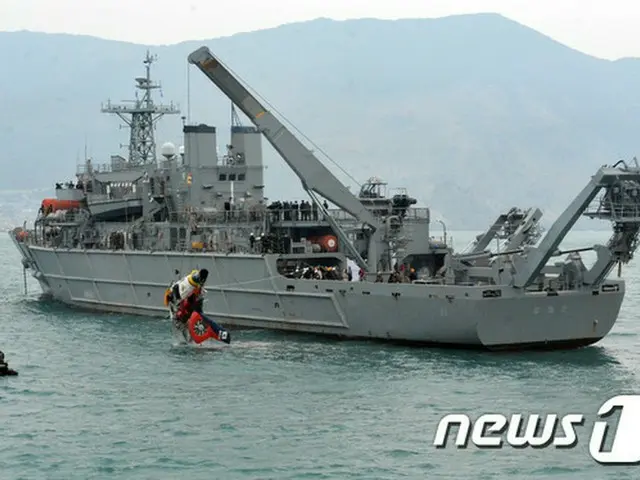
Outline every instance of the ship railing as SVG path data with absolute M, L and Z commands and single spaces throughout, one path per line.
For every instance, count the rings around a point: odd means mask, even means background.
M 217 243 L 212 241 L 208 242 L 195 242 L 190 243 L 183 240 L 172 246 L 168 246 L 160 241 L 151 241 L 141 246 L 134 246 L 131 240 L 131 237 L 127 237 L 124 244 L 120 246 L 115 246 L 111 245 L 108 239 L 99 239 L 96 243 L 89 246 L 84 246 L 77 242 L 63 244 L 63 236 L 52 234 L 40 235 L 36 236 L 31 233 L 20 240 L 20 241 L 28 245 L 38 246 L 52 248 L 80 248 L 85 250 L 108 251 L 114 252 L 119 251 L 163 251 L 181 253 L 216 253 L 227 254 L 231 253 L 250 254 L 259 254 L 263 251 L 257 244 L 252 248 L 248 245 L 243 245 L 235 243 L 222 241 Z
M 323 214 L 320 212 L 307 211 L 306 213 L 297 209 L 283 209 L 285 208 L 275 209 L 272 208 L 267 210 L 275 221 L 287 221 L 291 222 L 304 221 L 323 221 Z M 409 222 L 416 221 L 428 221 L 430 217 L 428 208 L 407 208 L 402 220 Z M 329 214 L 336 222 L 353 222 L 357 221 L 355 217 L 349 213 L 341 209 L 327 209 Z M 391 214 L 396 215 L 401 215 L 401 210 L 396 211 L 392 211 Z
M 158 244 L 148 249 L 152 251 L 157 250 L 179 253 L 194 253 L 239 254 L 259 254 L 261 253 L 260 249 L 256 248 L 251 249 L 250 247 L 236 244 L 227 244 L 223 242 L 218 244 L 212 243 L 205 243 L 203 246 L 191 245 L 186 242 L 181 242 L 181 243 L 168 248 L 162 244 Z M 128 245 L 122 250 L 135 250 L 139 251 L 141 249 L 134 249 Z
M 257 222 L 263 222 L 267 217 L 267 213 L 262 211 L 240 210 L 207 212 L 197 211 L 187 209 L 185 210 L 172 212 L 170 215 L 170 221 L 175 222 L 193 222 L 201 226 L 223 224 L 237 224 Z
M 273 223 L 287 222 L 292 224 L 325 221 L 324 216 L 321 212 L 304 212 L 294 209 L 233 209 L 228 211 L 220 210 L 207 211 L 203 210 L 186 208 L 171 212 L 170 220 L 174 222 L 194 220 L 199 223 L 240 223 L 269 221 Z M 405 223 L 423 223 L 429 221 L 429 208 L 409 208 L 403 218 Z M 335 220 L 340 223 L 356 222 L 355 217 L 340 209 L 331 209 L 327 212 Z
M 320 211 L 304 211 L 296 209 L 289 209 L 282 208 L 278 209 L 268 209 L 267 214 L 272 222 L 277 223 L 285 222 L 294 225 L 298 223 L 318 222 L 322 222 L 326 221 L 325 217 Z M 355 217 L 344 211 L 339 209 L 331 209 L 327 211 L 333 219 L 339 223 L 357 222 L 356 221 Z
M 267 212 L 272 222 L 276 223 L 283 222 L 293 223 L 320 222 L 325 221 L 324 215 L 318 211 L 309 211 L 307 212 L 294 209 L 269 209 Z M 356 220 L 352 217 L 348 217 L 353 221 Z M 336 210 L 337 213 L 340 210 Z M 331 210 L 329 213 L 332 214 Z M 335 215 L 333 215 L 335 219 Z
M 101 110 L 107 113 L 128 113 L 126 114 L 143 112 L 150 113 L 175 113 L 178 107 L 172 102 L 168 105 L 164 105 L 156 104 L 149 107 L 145 107 L 144 104 L 130 105 L 124 105 L 114 104 L 109 101 L 102 105 Z
M 108 173 L 112 172 L 112 165 L 108 163 L 96 164 L 90 164 L 92 165 L 81 164 L 77 166 L 76 170 L 77 174 L 94 173 Z
M 138 200 L 142 199 L 142 198 L 139 192 L 131 192 L 123 195 L 96 194 L 92 193 L 87 195 L 87 198 L 89 206 L 93 203 L 109 201 L 120 200 Z
M 430 212 L 429 208 L 408 208 L 404 217 L 403 218 L 405 222 L 429 222 L 430 218 Z
M 217 243 L 213 242 L 206 242 L 201 246 L 196 244 L 200 242 L 194 242 L 194 244 L 190 245 L 185 244 L 171 250 L 183 252 L 210 253 L 221 253 L 226 254 L 230 253 L 251 254 L 257 254 L 261 253 L 261 250 L 255 246 L 252 249 L 250 246 L 246 245 L 235 244 L 230 242 L 221 242 Z
M 86 218 L 86 214 L 76 209 L 70 210 L 61 210 L 47 214 L 39 213 L 35 221 L 38 224 L 42 224 L 46 226 L 64 223 L 69 224 L 80 223 Z
M 80 164 L 76 166 L 76 173 L 80 175 L 87 173 L 91 174 L 92 173 L 96 174 L 103 173 L 110 173 L 122 171 L 126 170 L 130 168 L 123 158 L 120 162 L 102 163 L 97 164 L 91 163 L 90 165 L 84 164 Z
M 635 223 L 640 221 L 640 204 L 633 202 L 614 202 L 603 197 L 600 199 L 591 203 L 585 211 L 583 215 L 592 218 L 608 219 L 614 222 L 622 223 L 629 222 Z
M 403 210 L 397 208 L 391 210 L 390 214 L 400 216 L 405 221 L 411 222 L 412 221 L 428 221 L 430 217 L 430 213 L 428 208 L 406 208 L 403 215 Z M 355 218 L 350 214 L 340 209 L 329 209 L 329 213 L 336 221 L 355 221 Z

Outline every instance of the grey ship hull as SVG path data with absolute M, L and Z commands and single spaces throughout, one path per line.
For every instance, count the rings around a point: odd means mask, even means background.
M 166 317 L 163 295 L 176 270 L 183 272 L 205 267 L 211 271 L 207 288 L 206 313 L 228 327 L 246 327 L 334 335 L 346 338 L 364 338 L 459 347 L 485 347 L 491 349 L 566 348 L 592 344 L 607 335 L 616 321 L 624 295 L 624 281 L 608 281 L 596 293 L 590 290 L 568 291 L 549 296 L 546 292 L 525 293 L 509 287 L 451 286 L 287 279 L 276 272 L 276 255 L 218 254 L 198 254 L 169 252 L 109 251 L 46 248 L 14 241 L 44 291 L 63 303 L 101 311 Z M 488 288 L 501 289 L 501 297 L 485 298 L 482 293 Z

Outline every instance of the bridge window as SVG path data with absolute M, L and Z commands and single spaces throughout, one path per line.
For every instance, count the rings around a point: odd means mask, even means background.
M 245 179 L 245 174 L 241 173 L 243 174 L 238 174 L 238 181 L 244 181 Z
M 225 175 L 227 174 L 220 174 L 219 177 L 219 181 L 226 181 L 227 176 Z
M 236 179 L 236 174 L 229 174 L 229 181 L 235 181 Z

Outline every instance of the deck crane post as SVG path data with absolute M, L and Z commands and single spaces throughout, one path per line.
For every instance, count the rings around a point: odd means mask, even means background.
M 617 263 L 627 263 L 631 259 L 636 248 L 640 230 L 640 167 L 629 167 L 625 164 L 620 168 L 612 167 L 602 166 L 563 213 L 558 217 L 537 246 L 527 248 L 526 256 L 516 256 L 514 260 L 515 272 L 513 286 L 524 289 L 533 284 L 550 258 L 555 254 L 567 234 L 582 215 L 609 220 L 614 223 L 614 232 L 607 246 L 594 246 L 597 256 L 595 264 L 584 274 L 584 284 L 598 286 L 607 276 Z M 600 201 L 602 210 L 592 213 L 586 212 L 590 204 L 603 188 L 608 196 L 614 196 L 618 198 L 617 202 L 606 201 L 606 196 Z
M 380 222 L 324 165 L 321 161 L 245 88 L 213 54 L 208 47 L 204 46 L 192 52 L 188 57 L 188 61 L 199 68 L 252 122 L 267 139 L 300 179 L 304 189 L 325 216 L 338 236 L 349 250 L 360 267 L 369 272 L 376 272 L 379 259 L 378 249 L 383 233 Z M 367 262 L 366 264 L 337 222 L 325 211 L 314 192 L 320 195 L 352 215 L 369 230 Z

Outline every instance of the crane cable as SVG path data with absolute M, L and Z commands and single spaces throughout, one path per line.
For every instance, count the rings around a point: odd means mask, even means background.
M 276 113 L 279 116 L 294 130 L 298 133 L 314 147 L 318 151 L 323 155 L 349 178 L 359 187 L 362 187 L 359 181 L 355 178 L 335 161 L 320 147 L 316 144 L 290 121 L 287 117 L 280 112 L 263 97 L 257 92 L 236 72 L 228 66 L 219 60 L 218 61 L 242 83 L 244 83 L 245 88 L 253 94 L 257 98 L 263 102 L 271 111 Z

